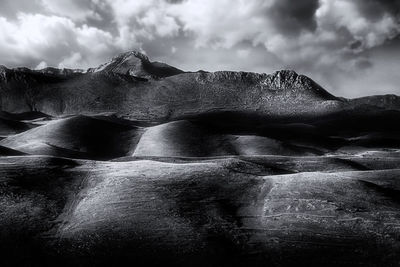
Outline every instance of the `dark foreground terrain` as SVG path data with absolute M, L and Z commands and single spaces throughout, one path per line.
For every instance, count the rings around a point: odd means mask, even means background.
M 171 121 L 132 121 L 109 115 L 51 117 L 39 112 L 29 112 L 21 114 L 1 113 L 0 170 L 0 266 L 96 266 L 100 265 L 191 266 L 400 266 L 400 112 L 393 110 L 369 110 L 369 112 L 333 113 L 324 117 L 289 120 L 257 116 L 249 113 L 212 113 L 185 117 Z

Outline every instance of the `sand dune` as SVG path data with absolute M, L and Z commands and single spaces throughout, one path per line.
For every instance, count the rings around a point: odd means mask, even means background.
M 224 158 L 194 162 L 169 163 L 146 160 L 127 162 L 98 162 L 27 156 L 0 159 L 0 181 L 7 192 L 14 193 L 0 195 L 0 207 L 3 212 L 0 221 L 2 236 L 13 236 L 3 251 L 10 251 L 15 244 L 27 249 L 30 261 L 42 262 L 45 257 L 50 264 L 52 255 L 56 255 L 57 263 L 71 264 L 77 260 L 85 264 L 121 263 L 126 260 L 141 264 L 161 263 L 166 261 L 179 265 L 204 266 L 215 265 L 222 260 L 229 266 L 260 263 L 275 267 L 280 264 L 307 263 L 312 255 L 315 266 L 321 266 L 329 259 L 340 265 L 356 265 L 371 266 L 388 263 L 398 258 L 398 228 L 399 220 L 398 213 L 399 169 L 381 171 L 307 172 L 295 174 L 277 175 L 271 168 L 268 172 L 264 165 L 273 164 L 270 158 L 257 157 L 257 164 L 242 159 Z M 324 167 L 319 160 L 309 161 L 310 170 Z M 16 256 L 15 261 L 25 261 Z M 23 237 L 26 242 L 18 244 Z M 333 171 L 336 165 L 330 165 Z M 29 239 L 23 236 L 28 233 Z
M 370 265 L 370 257 L 380 262 L 389 262 L 398 256 L 386 252 L 389 247 L 393 253 L 400 250 L 396 245 L 398 217 L 398 201 L 375 184 L 377 180 L 387 188 L 398 190 L 398 170 L 362 172 L 324 173 L 317 172 L 275 176 L 248 176 L 248 164 L 242 164 L 240 168 L 231 168 L 239 162 L 219 160 L 213 162 L 184 164 L 158 163 L 150 161 L 141 161 L 100 167 L 88 178 L 91 184 L 65 219 L 68 223 L 59 230 L 66 240 L 70 238 L 89 247 L 105 252 L 115 244 L 120 244 L 130 254 L 123 254 L 129 259 L 147 260 L 156 251 L 160 259 L 203 266 L 222 259 L 233 265 L 250 258 L 254 261 L 267 262 L 274 266 L 272 258 L 256 257 L 254 249 L 265 255 L 274 251 L 274 256 L 286 258 L 291 264 L 296 258 L 298 263 L 306 262 L 311 255 L 321 266 L 328 259 L 344 264 L 350 261 Z M 95 184 L 97 172 L 106 178 Z M 91 239 L 94 234 L 104 236 L 102 241 Z M 366 186 L 364 181 L 369 181 L 375 185 Z M 387 234 L 385 239 L 379 238 L 383 233 Z M 134 253 L 128 249 L 135 246 Z M 195 255 L 186 259 L 185 255 Z M 232 254 L 233 250 L 241 253 Z
M 298 146 L 267 137 L 250 135 L 241 136 L 230 136 L 230 142 L 234 147 L 237 154 L 242 155 L 282 155 L 286 156 L 295 155 L 310 155 L 323 154 L 316 149 L 305 147 Z
M 0 145 L 31 154 L 44 155 L 51 155 L 81 158 L 106 159 L 126 155 L 133 149 L 140 135 L 141 130 L 137 127 L 119 124 L 109 121 L 101 120 L 85 116 L 75 116 L 67 118 L 56 120 L 17 135 L 11 136 L 0 141 Z
M 367 151 L 376 148 L 399 148 L 398 132 L 395 128 L 389 131 L 351 132 L 346 129 L 342 131 L 340 129 L 328 130 L 328 123 L 321 126 L 315 126 L 311 123 L 268 123 L 267 118 L 243 117 L 235 121 L 230 117 L 204 117 L 200 116 L 165 123 L 146 121 L 133 121 L 105 114 L 89 116 L 70 116 L 62 118 L 53 118 L 37 125 L 27 122 L 0 118 L 0 135 L 7 137 L 0 141 L 0 145 L 26 153 L 41 155 L 50 155 L 74 158 L 111 159 L 127 156 L 142 157 L 207 157 L 241 155 L 270 155 L 293 156 L 306 156 L 330 154 L 356 154 L 361 151 Z M 9 118 L 36 118 L 45 115 L 33 113 L 19 115 L 4 113 Z M 335 125 L 329 125 L 331 129 Z
M 5 136 L 11 135 L 15 134 L 20 133 L 38 126 L 38 125 L 32 122 L 38 119 L 46 119 L 50 117 L 44 113 L 38 112 L 33 112 L 15 113 L 11 113 L 3 111 L 0 111 L 0 135 Z
M 0 135 L 6 136 L 15 134 L 23 132 L 32 128 L 36 127 L 36 125 L 29 123 L 18 121 L 14 120 L 6 119 L 0 117 Z
M 398 239 L 400 184 L 398 180 L 400 159 L 397 141 L 397 129 L 365 132 L 334 131 L 326 130 L 334 125 L 324 124 L 323 129 L 311 123 L 265 123 L 262 119 L 251 132 L 254 121 L 245 122 L 242 129 L 236 125 L 238 121 L 188 119 L 163 123 L 155 122 L 132 121 L 103 114 L 95 116 L 74 116 L 53 118 L 42 125 L 0 140 L 0 227 L 0 237 L 8 241 L 0 245 L 0 250 L 11 256 L 5 259 L 23 266 L 28 260 L 16 256 L 21 250 L 28 251 L 29 263 L 41 263 L 44 258 L 49 265 L 72 265 L 78 261 L 84 265 L 118 264 L 127 261 L 140 265 L 162 264 L 166 262 L 181 266 L 240 265 L 264 265 L 275 266 L 301 264 L 312 266 L 324 266 L 327 260 L 338 265 L 352 265 L 373 266 L 397 261 L 400 250 Z M 3 120 L 25 123 L 7 118 Z
M 317 150 L 285 143 L 271 138 L 261 136 L 249 135 L 233 135 L 220 133 L 211 131 L 207 128 L 189 121 L 183 120 L 163 124 L 148 128 L 140 139 L 133 155 L 139 157 L 148 156 L 171 157 L 207 157 L 227 155 L 312 155 L 319 154 Z
M 24 155 L 25 153 L 12 149 L 2 146 L 0 146 L 0 156 L 11 156 Z
M 141 138 L 133 154 L 135 156 L 174 156 L 195 157 L 214 156 L 218 155 L 235 154 L 232 146 L 227 142 L 223 136 L 217 136 L 210 133 L 190 122 L 182 120 L 163 124 L 148 128 Z
M 215 265 L 222 260 L 229 266 L 260 263 L 275 266 L 284 263 L 308 263 L 311 256 L 315 261 L 313 266 L 321 266 L 329 259 L 340 265 L 356 265 L 371 266 L 388 263 L 398 258 L 400 251 L 398 244 L 399 204 L 398 193 L 400 189 L 399 170 L 400 157 L 386 157 L 382 154 L 379 158 L 372 156 L 323 157 L 245 156 L 206 158 L 166 158 L 162 159 L 113 162 L 68 159 L 45 156 L 0 157 L 0 235 L 8 242 L 0 244 L 1 250 L 14 263 L 42 263 L 44 258 L 48 264 L 70 265 L 77 261 L 86 265 L 116 264 L 128 260 L 140 265 L 168 262 L 181 266 L 194 266 Z M 27 259 L 15 255 L 22 250 L 26 251 Z

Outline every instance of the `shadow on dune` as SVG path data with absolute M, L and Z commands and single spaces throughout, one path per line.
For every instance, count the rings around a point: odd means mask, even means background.
M 301 156 L 323 155 L 331 153 L 343 153 L 342 148 L 400 148 L 399 130 L 400 112 L 394 111 L 376 111 L 365 113 L 342 112 L 314 118 L 300 117 L 296 119 L 261 116 L 253 113 L 237 112 L 216 112 L 187 117 L 180 120 L 167 122 L 153 121 L 132 121 L 112 115 L 72 116 L 47 121 L 40 126 L 31 125 L 26 122 L 3 119 L 4 133 L 15 133 L 0 141 L 0 145 L 29 154 L 60 156 L 64 157 L 106 160 L 127 156 L 142 157 L 206 157 L 244 155 L 268 155 Z M 35 118 L 43 115 L 35 113 L 15 116 Z
M 56 120 L 17 135 L 11 136 L 0 141 L 0 145 L 21 151 L 25 153 L 37 155 L 49 155 L 65 157 L 100 159 L 109 159 L 126 155 L 135 147 L 137 141 L 141 134 L 140 128 L 134 126 L 83 116 L 75 116 Z

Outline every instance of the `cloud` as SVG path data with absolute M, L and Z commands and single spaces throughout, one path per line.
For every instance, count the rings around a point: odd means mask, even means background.
M 309 75 L 333 91 L 344 92 L 345 81 L 368 74 L 378 80 L 378 74 L 371 75 L 371 71 L 378 73 L 377 66 L 382 66 L 379 55 L 370 52 L 381 49 L 400 35 L 400 1 L 382 0 L 255 0 L 251 1 L 241 0 L 64 0 L 57 1 L 43 0 L 5 0 L 0 2 L 0 63 L 11 66 L 24 65 L 35 67 L 45 61 L 46 65 L 84 68 L 95 66 L 107 60 L 116 54 L 127 50 L 138 49 L 148 54 L 151 58 L 169 63 L 188 70 L 204 69 L 209 70 L 223 69 L 268 72 L 278 69 L 291 68 Z M 352 89 L 361 94 L 367 85 Z M 394 83 L 399 81 L 397 76 L 389 80 Z
M 71 68 L 71 66 L 75 66 L 79 65 L 80 61 L 82 61 L 83 57 L 82 56 L 79 52 L 74 52 L 72 53 L 63 59 L 63 61 L 59 63 L 58 67 L 61 68 Z
M 104 54 L 113 49 L 114 41 L 113 37 L 107 32 L 91 27 L 84 25 L 80 28 L 71 20 L 65 17 L 53 16 L 47 16 L 38 14 L 34 15 L 22 13 L 17 16 L 17 21 L 11 21 L 0 17 L 0 57 L 3 61 L 5 65 L 14 66 L 23 64 L 32 67 L 42 61 L 46 61 L 48 65 L 56 66 L 65 61 L 69 57 L 78 52 L 85 56 L 74 62 L 79 66 L 87 66 L 91 65 L 95 62 L 94 57 Z M 77 67 L 72 65 L 67 67 Z
M 397 19 L 399 19 L 400 11 L 400 1 L 396 0 L 355 0 L 355 4 L 356 3 L 358 8 L 363 15 L 369 19 L 374 20 L 378 20 L 383 16 L 387 14 L 397 16 Z
M 41 61 L 34 69 L 36 70 L 40 70 L 48 67 L 47 63 L 45 61 Z
M 242 41 L 256 38 L 260 34 L 264 31 L 269 31 L 267 18 L 259 12 L 266 4 L 259 0 L 249 1 L 238 1 L 234 4 L 228 0 L 213 1 L 209 0 L 193 0 L 191 1 L 185 1 L 178 5 L 173 5 L 169 6 L 168 12 L 177 18 L 182 23 L 182 28 L 188 35 L 192 35 L 195 40 L 195 47 L 229 48 Z
M 20 12 L 26 13 L 35 14 L 33 13 L 41 12 L 43 8 L 40 3 L 36 0 L 1 0 L 0 3 L 0 16 L 9 19 L 15 19 L 17 15 L 17 13 L 22 13 Z
M 291 0 L 280 0 L 274 2 L 272 6 L 268 9 L 267 15 L 272 18 L 274 24 L 280 32 L 290 35 L 295 35 L 299 34 L 302 30 L 315 31 L 317 24 L 315 16 L 315 13 L 319 6 L 319 1 L 317 0 L 289 1 Z
M 40 0 L 45 10 L 57 15 L 66 17 L 77 20 L 83 20 L 90 16 L 96 17 L 96 11 L 90 8 L 95 6 L 91 0 L 60 0 L 56 1 L 48 0 Z

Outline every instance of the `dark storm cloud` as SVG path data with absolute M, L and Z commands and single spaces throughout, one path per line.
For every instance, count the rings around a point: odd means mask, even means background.
M 351 42 L 349 46 L 352 50 L 355 50 L 361 48 L 362 44 L 363 43 L 359 40 L 354 40 L 356 41 Z
M 357 5 L 362 14 L 370 19 L 375 20 L 379 19 L 380 18 L 384 15 L 386 14 L 390 14 L 395 16 L 399 16 L 400 14 L 400 1 L 398 0 L 356 0 Z
M 118 32 L 118 26 L 114 18 L 114 14 L 112 9 L 110 5 L 106 2 L 103 2 L 102 5 L 92 3 L 90 8 L 95 12 L 96 16 L 97 17 L 88 17 L 84 23 L 85 23 L 90 26 L 91 26 L 107 31 L 111 32 L 113 34 L 117 34 Z
M 314 31 L 316 29 L 317 23 L 316 25 L 315 13 L 319 6 L 319 0 L 305 0 L 301 1 L 281 0 L 276 0 L 272 6 L 267 11 L 267 15 L 271 17 L 278 30 L 286 34 L 298 34 L 302 30 Z

